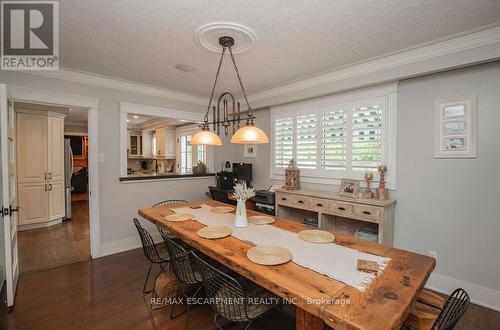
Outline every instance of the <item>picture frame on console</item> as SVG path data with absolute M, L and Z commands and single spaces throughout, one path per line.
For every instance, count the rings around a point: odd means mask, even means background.
M 347 197 L 356 198 L 358 197 L 359 187 L 360 185 L 359 180 L 350 179 L 344 178 L 342 178 L 339 190 L 339 195 Z

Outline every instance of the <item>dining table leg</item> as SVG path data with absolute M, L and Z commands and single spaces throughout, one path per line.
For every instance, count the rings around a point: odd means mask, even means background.
M 323 319 L 308 312 L 296 306 L 296 330 L 323 330 L 325 326 Z

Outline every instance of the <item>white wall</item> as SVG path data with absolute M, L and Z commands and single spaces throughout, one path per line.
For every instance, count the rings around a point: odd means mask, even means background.
M 500 310 L 500 264 L 499 260 L 500 246 L 500 196 L 497 191 L 500 184 L 500 62 L 482 65 L 400 81 L 398 103 L 397 191 L 391 192 L 391 197 L 397 200 L 395 219 L 394 246 L 424 254 L 431 250 L 437 252 L 437 267 L 433 273 L 446 276 L 432 277 L 431 285 L 444 291 L 445 281 L 452 285 L 468 285 L 468 289 L 473 291 L 473 300 L 480 301 L 480 293 L 491 296 L 483 304 Z M 465 160 L 433 159 L 433 115 L 435 99 L 471 94 L 477 94 L 477 106 L 478 158 Z M 243 152 L 241 146 L 236 152 L 236 160 L 254 163 L 254 185 L 258 188 L 265 188 L 274 183 L 282 183 L 270 179 L 270 145 L 258 145 L 256 159 L 242 158 Z M 256 112 L 256 125 L 269 134 L 271 125 L 269 108 Z M 337 186 L 310 184 L 302 184 L 303 188 L 337 191 Z
M 205 198 L 205 192 L 214 182 L 213 176 L 208 179 L 165 181 L 142 183 L 120 183 L 118 178 L 120 169 L 119 158 L 120 135 L 119 130 L 120 111 L 119 102 L 122 101 L 188 111 L 203 112 L 204 107 L 151 96 L 59 80 L 24 73 L 0 71 L 0 81 L 10 86 L 19 86 L 44 90 L 99 98 L 99 153 L 104 154 L 104 162 L 99 164 L 99 200 L 101 253 L 105 254 L 119 251 L 124 248 L 138 246 L 139 242 L 136 230 L 133 225 L 132 218 L 137 216 L 137 208 L 148 206 L 163 199 L 175 198 L 191 200 L 200 200 Z

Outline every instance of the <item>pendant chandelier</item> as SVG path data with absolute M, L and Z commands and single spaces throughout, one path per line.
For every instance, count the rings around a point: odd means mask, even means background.
M 226 136 L 232 131 L 231 143 L 238 144 L 261 144 L 270 143 L 267 135 L 260 129 L 254 126 L 254 118 L 253 111 L 249 104 L 245 90 L 242 83 L 232 50 L 235 40 L 231 37 L 225 36 L 218 39 L 219 43 L 222 47 L 222 52 L 217 71 L 204 121 L 200 127 L 202 130 L 194 135 L 191 140 L 191 145 L 206 145 L 221 146 L 222 142 L 220 138 L 221 128 Z M 217 101 L 217 105 L 212 107 L 212 121 L 209 121 L 209 116 L 215 91 L 224 57 L 226 52 L 229 52 L 247 108 L 246 115 L 241 113 L 240 108 L 240 103 L 236 101 L 233 95 L 229 92 L 225 92 L 220 95 Z M 241 121 L 245 121 L 245 126 L 241 125 Z

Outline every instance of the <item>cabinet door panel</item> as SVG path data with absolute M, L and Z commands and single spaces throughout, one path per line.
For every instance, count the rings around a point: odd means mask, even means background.
M 18 113 L 17 116 L 17 157 L 18 179 L 18 183 L 37 182 L 46 180 L 47 166 L 47 116 Z
M 64 181 L 59 181 L 55 182 L 49 182 L 49 219 L 50 221 L 61 218 L 65 216 L 65 192 Z
M 31 183 L 19 184 L 18 190 L 19 212 L 19 224 L 23 225 L 48 221 L 48 199 L 47 184 L 43 182 L 39 183 Z
M 166 138 L 166 143 L 165 141 L 166 147 L 166 152 L 165 156 L 169 158 L 175 158 L 176 156 L 176 132 L 174 131 L 167 131 Z
M 64 121 L 62 118 L 52 117 L 48 116 L 48 121 L 48 175 L 48 179 L 52 181 L 57 181 L 64 180 Z

